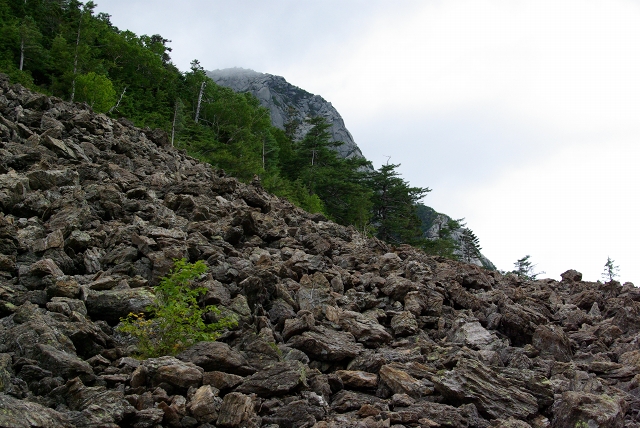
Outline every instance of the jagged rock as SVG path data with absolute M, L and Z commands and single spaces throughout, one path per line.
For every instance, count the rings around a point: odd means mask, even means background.
M 558 428 L 593 427 L 621 427 L 625 426 L 624 417 L 628 406 L 620 396 L 598 395 L 572 391 L 567 391 L 562 394 L 562 398 L 555 403 L 553 409 L 554 416 L 551 427 Z
M 312 313 L 306 310 L 298 311 L 296 318 L 291 318 L 284 321 L 284 327 L 282 333 L 283 339 L 286 340 L 295 335 L 297 335 L 309 330 L 315 326 L 315 319 Z
M 543 315 L 532 309 L 523 306 L 519 304 L 507 304 L 500 309 L 500 330 L 509 337 L 516 346 L 521 346 L 531 342 L 532 337 L 538 325 L 545 325 L 549 320 Z
M 570 282 L 577 282 L 582 280 L 582 273 L 579 272 L 575 270 L 571 269 L 572 270 L 568 270 L 561 274 L 561 277 L 563 281 Z
M 237 392 L 248 394 L 255 394 L 262 397 L 270 397 L 289 393 L 302 386 L 306 386 L 306 370 L 303 364 L 298 361 L 284 361 L 275 363 L 256 373 L 246 378 L 236 389 Z
M 531 425 L 526 422 L 518 420 L 513 418 L 510 418 L 506 420 L 499 419 L 492 422 L 491 427 L 494 428 L 531 428 Z
M 483 349 L 488 347 L 492 344 L 497 341 L 497 338 L 493 336 L 477 321 L 455 320 L 454 325 L 458 324 L 458 328 L 454 327 L 455 328 L 452 340 L 456 342 L 462 343 L 474 349 Z
M 212 386 L 219 390 L 228 390 L 233 388 L 242 383 L 244 378 L 241 376 L 222 372 L 218 371 L 213 371 L 211 372 L 205 372 L 203 376 L 203 384 Z
M 127 316 L 131 313 L 137 314 L 142 313 L 148 313 L 147 308 L 155 304 L 155 296 L 151 290 L 146 288 L 135 288 L 133 289 L 116 289 L 101 291 L 87 290 L 84 298 L 88 313 L 92 318 L 104 320 L 110 323 L 116 324 L 122 318 Z
M 377 346 L 392 341 L 392 336 L 374 318 L 366 316 L 358 312 L 352 311 L 345 311 L 331 307 L 326 308 L 326 316 L 328 320 L 341 326 L 343 330 L 350 332 L 355 337 L 358 342 L 362 343 L 366 346 Z
M 270 368 L 275 363 L 282 360 L 282 350 L 277 347 L 272 330 L 267 326 L 261 328 L 259 335 L 249 334 L 244 337 L 238 347 L 246 358 L 250 365 L 260 371 Z
M 401 424 L 420 424 L 420 426 L 431 426 L 436 427 L 440 426 L 449 427 L 464 428 L 474 426 L 479 426 L 481 425 L 472 423 L 476 421 L 471 421 L 469 416 L 478 416 L 473 414 L 475 409 L 471 410 L 467 406 L 463 406 L 459 409 L 445 404 L 426 402 L 409 405 L 407 408 L 399 409 L 389 414 L 391 422 Z
M 540 351 L 541 356 L 549 356 L 559 361 L 567 362 L 571 360 L 572 353 L 571 348 L 571 344 L 569 339 L 561 328 L 551 325 L 541 325 L 535 330 L 532 340 L 532 345 Z
M 335 298 L 331 295 L 332 291 L 330 283 L 322 273 L 316 271 L 312 276 L 304 275 L 300 280 L 300 287 L 296 294 L 297 298 L 297 303 L 300 309 L 312 312 L 315 318 L 324 318 L 325 306 L 335 306 Z
M 217 425 L 221 427 L 229 427 L 233 428 L 238 427 L 259 427 L 261 420 L 256 414 L 254 408 L 254 400 L 249 396 L 237 392 L 233 392 L 226 395 L 223 400 L 217 421 Z
M 52 285 L 47 286 L 46 290 L 47 296 L 52 299 L 59 298 L 66 298 L 75 299 L 79 297 L 81 289 L 79 285 L 76 280 L 70 279 L 63 279 L 56 280 Z M 86 307 L 83 302 L 84 311 L 83 315 L 86 315 Z
M 337 370 L 336 374 L 342 382 L 343 386 L 348 388 L 361 389 L 369 389 L 376 388 L 378 383 L 378 376 L 375 374 L 362 371 L 346 370 Z
M 37 344 L 35 352 L 35 357 L 43 368 L 57 374 L 65 379 L 70 379 L 77 377 L 85 381 L 92 381 L 94 378 L 94 373 L 92 367 L 87 363 L 79 358 L 74 354 L 59 350 L 49 345 L 43 344 Z
M 372 395 L 362 393 L 353 391 L 343 390 L 335 394 L 334 395 L 331 404 L 331 409 L 339 413 L 345 413 L 351 411 L 360 409 L 363 405 L 367 404 L 378 407 L 382 410 L 388 410 L 388 406 L 385 401 Z
M 127 416 L 133 414 L 135 411 L 131 405 L 125 400 L 123 392 L 118 390 L 109 390 L 104 387 L 86 387 L 78 377 L 69 381 L 64 385 L 52 391 L 51 395 L 55 396 L 60 403 L 65 405 L 70 409 L 75 412 L 70 415 L 70 419 L 74 426 L 79 427 L 108 426 L 117 424 Z
M 198 387 L 202 384 L 203 371 L 202 369 L 192 364 L 187 364 L 182 363 L 178 364 L 172 364 L 159 367 L 152 378 L 152 385 L 160 385 L 167 384 L 178 388 L 187 389 L 191 387 Z
M 134 423 L 135 428 L 152 428 L 162 423 L 165 413 L 162 409 L 158 408 L 148 408 L 136 412 Z
M 200 423 L 208 423 L 217 420 L 220 408 L 223 400 L 217 395 L 219 391 L 208 385 L 204 385 L 196 390 L 187 407 L 190 412 L 196 419 Z
M 312 400 L 299 400 L 293 401 L 281 407 L 277 408 L 273 414 L 263 417 L 262 422 L 266 424 L 277 424 L 277 426 L 284 428 L 300 428 L 310 426 L 315 426 L 316 422 L 323 419 L 326 415 L 326 406 L 321 397 L 315 396 L 315 402 L 308 402 Z
M 141 366 L 136 367 L 131 374 L 131 383 L 140 386 L 147 385 L 153 388 L 161 388 L 166 391 L 185 391 L 192 387 L 198 389 L 202 384 L 204 370 L 190 362 L 184 362 L 174 357 L 164 356 L 166 357 L 151 358 L 143 361 Z
M 417 284 L 405 278 L 393 275 L 386 278 L 385 282 L 381 290 L 385 295 L 390 296 L 394 300 L 403 301 L 408 292 L 414 291 L 418 288 Z
M 414 314 L 408 311 L 402 311 L 392 317 L 391 322 L 391 326 L 396 336 L 407 336 L 412 335 L 418 332 L 419 327 L 416 319 Z
M 199 342 L 177 355 L 178 359 L 192 363 L 202 368 L 206 371 L 221 371 L 233 374 L 244 375 L 254 374 L 256 370 L 248 364 L 246 358 L 223 342 L 206 342 Z
M 357 356 L 363 350 L 362 345 L 356 343 L 354 336 L 350 333 L 332 330 L 322 326 L 315 326 L 312 331 L 307 331 L 288 340 L 287 344 L 292 347 L 302 351 L 321 361 L 339 361 Z
M 431 394 L 433 392 L 433 388 L 431 388 L 416 379 L 396 365 L 391 364 L 382 366 L 379 371 L 380 379 L 394 394 L 406 394 L 411 397 L 418 398 Z
M 54 277 L 59 277 L 65 275 L 62 271 L 53 260 L 49 259 L 42 259 L 32 264 L 29 269 L 29 275 L 40 277 L 44 277 L 50 275 Z
M 44 190 L 56 188 L 63 186 L 77 186 L 79 183 L 79 176 L 77 172 L 69 169 L 62 170 L 38 170 L 32 171 L 27 174 L 29 181 L 30 188 L 35 190 L 42 189 Z
M 404 308 L 416 316 L 424 315 L 441 316 L 444 297 L 439 293 L 433 290 L 428 289 L 426 290 L 423 289 L 419 291 L 411 291 L 406 294 L 404 300 Z
M 431 378 L 435 385 L 436 390 L 445 396 L 452 399 L 470 401 L 476 405 L 480 411 L 494 418 L 503 417 L 527 418 L 536 414 L 538 410 L 538 406 L 536 398 L 525 390 L 517 387 L 508 379 L 477 361 L 466 359 L 461 359 L 456 367 L 440 376 L 435 376 Z

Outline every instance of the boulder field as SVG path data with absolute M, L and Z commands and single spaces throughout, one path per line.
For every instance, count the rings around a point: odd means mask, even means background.
M 339 428 L 464 427 L 543 428 L 640 427 L 640 290 L 631 284 L 582 282 L 580 273 L 569 269 L 560 280 L 527 281 L 460 262 L 431 257 L 409 246 L 395 247 L 303 211 L 261 189 L 258 179 L 248 186 L 170 146 L 164 131 L 136 128 L 128 121 L 93 113 L 89 107 L 29 91 L 0 77 L 0 427 L 200 427 Z M 209 271 L 196 282 L 207 290 L 202 300 L 239 320 L 215 342 L 200 342 L 174 356 L 137 360 L 135 343 L 116 329 L 119 319 L 131 312 L 144 312 L 154 301 L 154 287 L 179 258 L 205 261 Z

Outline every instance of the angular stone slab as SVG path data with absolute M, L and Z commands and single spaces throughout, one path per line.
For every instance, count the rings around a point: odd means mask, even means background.
M 520 388 L 514 386 L 513 382 L 478 361 L 462 358 L 454 369 L 446 372 L 440 376 L 434 376 L 430 379 L 435 385 L 436 390 L 449 399 L 471 402 L 477 406 L 480 411 L 489 415 L 493 418 L 515 417 L 524 419 L 534 415 L 538 412 L 538 404 L 536 398 L 531 394 Z
M 255 373 L 256 369 L 250 366 L 244 356 L 224 343 L 220 342 L 203 341 L 194 345 L 177 355 L 177 358 L 183 361 L 191 362 L 207 371 L 220 371 L 233 374 L 242 375 L 249 375 Z
M 297 388 L 306 384 L 306 370 L 304 365 L 298 361 L 285 361 L 278 362 L 267 368 L 256 373 L 245 379 L 243 383 L 235 389 L 235 391 L 246 394 L 255 394 L 262 397 L 268 397 L 287 394 L 293 391 Z
M 364 349 L 361 344 L 356 343 L 354 336 L 350 333 L 341 331 L 336 331 L 323 326 L 316 326 L 313 330 L 304 332 L 300 335 L 292 337 L 287 344 L 306 353 L 313 358 L 318 360 L 335 362 L 354 357 L 361 353 Z

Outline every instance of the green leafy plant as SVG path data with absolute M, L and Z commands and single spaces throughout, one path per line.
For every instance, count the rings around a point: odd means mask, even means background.
M 188 263 L 185 259 L 175 260 L 174 267 L 168 276 L 162 278 L 160 283 L 155 289 L 157 302 L 154 306 L 147 307 L 147 311 L 152 315 L 149 319 L 142 313 L 138 314 L 130 313 L 127 317 L 121 318 L 121 323 L 118 329 L 123 333 L 128 334 L 137 339 L 139 356 L 143 358 L 149 358 L 167 355 L 174 355 L 194 344 L 201 341 L 211 341 L 216 340 L 224 329 L 231 328 L 237 325 L 237 321 L 230 316 L 224 317 L 213 323 L 206 323 L 204 315 L 209 312 L 216 314 L 220 313 L 219 309 L 212 305 L 200 305 L 197 299 L 206 293 L 206 288 L 194 286 L 192 282 L 206 272 L 207 267 L 203 261 Z
M 94 71 L 89 73 L 77 76 L 77 101 L 86 101 L 96 112 L 107 112 L 116 102 L 116 93 L 110 80 L 105 76 L 97 74 Z

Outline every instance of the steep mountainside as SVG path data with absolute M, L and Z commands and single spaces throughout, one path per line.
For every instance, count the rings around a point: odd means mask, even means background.
M 0 75 L 0 427 L 137 427 L 267 427 L 271 428 L 536 427 L 640 427 L 640 291 L 631 284 L 582 282 L 578 271 L 566 271 L 561 282 L 546 280 L 525 282 L 468 264 L 428 256 L 409 246 L 393 247 L 303 211 L 265 192 L 257 183 L 247 186 L 168 146 L 165 133 L 135 128 L 126 119 L 117 121 L 79 105 L 27 91 Z M 173 356 L 136 360 L 136 344 L 115 329 L 121 316 L 145 311 L 154 301 L 154 284 L 169 271 L 175 259 L 204 260 L 209 269 L 196 283 L 207 290 L 201 304 L 213 304 L 239 321 L 216 342 L 201 342 Z M 218 316 L 209 312 L 206 323 Z
M 324 117 L 331 126 L 330 131 L 333 141 L 345 143 L 336 149 L 341 157 L 348 158 L 355 156 L 363 157 L 362 152 L 358 147 L 347 129 L 341 116 L 331 104 L 318 95 L 314 95 L 287 82 L 283 77 L 256 72 L 252 70 L 237 68 L 231 68 L 222 70 L 208 71 L 207 75 L 219 85 L 228 87 L 237 92 L 248 92 L 254 95 L 264 107 L 268 108 L 271 114 L 272 123 L 277 127 L 284 130 L 286 125 L 294 122 L 298 124 L 295 135 L 295 139 L 302 139 L 312 126 L 304 122 L 305 118 L 320 116 Z

